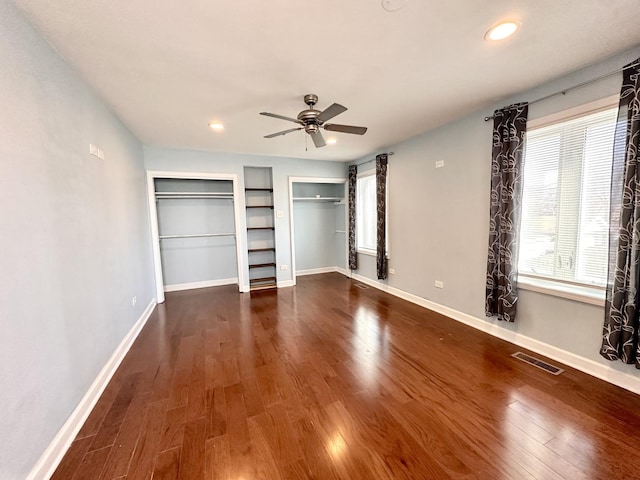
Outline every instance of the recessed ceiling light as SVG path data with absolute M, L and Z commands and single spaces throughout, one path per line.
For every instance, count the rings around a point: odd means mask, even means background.
M 210 122 L 209 125 L 210 128 L 214 130 L 223 130 L 224 128 L 223 124 L 218 122 Z
M 337 140 L 334 138 L 329 138 L 331 139 L 327 139 L 326 143 L 332 145 L 337 143 Z
M 514 34 L 518 30 L 520 23 L 516 21 L 506 21 L 498 24 L 489 29 L 485 35 L 486 40 L 496 41 L 504 39 Z

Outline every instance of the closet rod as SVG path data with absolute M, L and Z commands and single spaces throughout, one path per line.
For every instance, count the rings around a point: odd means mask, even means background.
M 358 166 L 363 165 L 363 164 L 368 163 L 376 160 L 375 159 L 374 157 L 373 159 L 367 160 L 357 164 L 354 165 Z M 394 152 L 388 152 L 387 155 L 390 156 L 394 155 Z
M 166 239 L 185 238 L 189 238 L 212 237 L 216 237 L 231 236 L 235 237 L 235 233 L 217 233 L 213 234 L 201 234 L 179 235 L 173 235 L 159 236 L 159 239 Z
M 583 87 L 599 81 L 617 74 L 624 71 L 627 68 L 632 68 L 638 66 L 640 62 L 635 62 L 637 63 L 632 64 L 627 67 L 623 67 L 581 83 L 567 88 L 560 91 L 555 92 L 534 100 L 528 103 L 529 105 L 543 101 L 558 95 L 564 95 L 569 91 Z M 485 116 L 484 119 L 485 122 L 494 119 L 494 115 L 490 116 Z

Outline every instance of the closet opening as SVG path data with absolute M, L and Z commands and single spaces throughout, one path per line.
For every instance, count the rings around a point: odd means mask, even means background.
M 290 223 L 292 254 L 292 274 L 294 285 L 297 276 L 338 271 L 348 276 L 347 263 L 348 242 L 347 237 L 347 216 L 348 212 L 346 191 L 347 179 L 340 178 L 289 177 Z
M 243 250 L 244 236 L 240 235 L 241 222 L 239 215 L 237 176 L 228 174 L 182 174 L 163 172 L 148 172 L 148 188 L 156 283 L 156 294 L 159 303 L 164 302 L 164 292 L 184 290 L 231 284 L 242 285 L 243 272 L 241 251 Z

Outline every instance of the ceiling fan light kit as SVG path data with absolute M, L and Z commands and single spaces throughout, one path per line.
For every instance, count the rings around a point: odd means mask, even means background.
M 308 94 L 304 96 L 304 101 L 308 108 L 300 112 L 295 119 L 293 118 L 267 112 L 262 112 L 259 114 L 296 123 L 300 126 L 267 135 L 263 138 L 272 138 L 303 129 L 306 133 L 310 135 L 316 148 L 324 147 L 326 143 L 323 137 L 320 129 L 337 132 L 362 135 L 367 131 L 367 127 L 361 127 L 348 125 L 332 124 L 326 124 L 325 122 L 346 111 L 348 109 L 340 104 L 334 103 L 322 111 L 314 109 L 319 97 L 314 94 Z

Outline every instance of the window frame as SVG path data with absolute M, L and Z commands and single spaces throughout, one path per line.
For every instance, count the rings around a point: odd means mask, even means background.
M 518 272 L 518 286 L 524 290 L 540 293 L 598 306 L 604 306 L 606 293 L 606 287 L 585 284 L 544 277 Z M 594 101 L 528 121 L 527 132 L 552 125 L 565 122 L 577 118 L 609 109 L 618 107 L 620 95 L 616 94 Z M 522 239 L 518 238 L 518 248 Z

